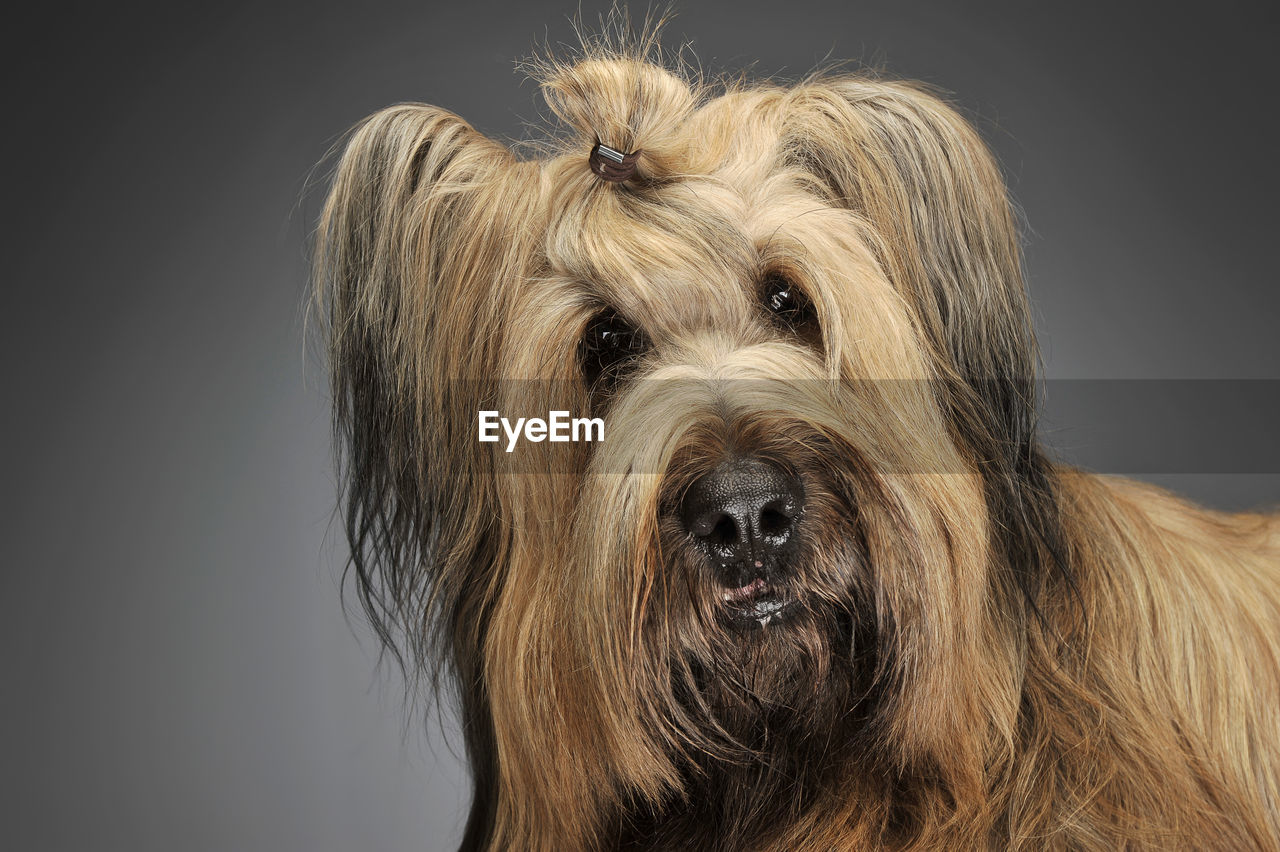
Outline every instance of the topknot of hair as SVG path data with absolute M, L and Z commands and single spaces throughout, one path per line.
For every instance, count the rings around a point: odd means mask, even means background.
M 690 81 L 645 57 L 595 50 L 570 63 L 544 62 L 536 69 L 543 95 L 554 114 L 573 131 L 569 145 L 581 148 L 584 169 L 588 168 L 588 158 L 596 143 L 626 154 L 639 152 L 635 175 L 641 179 L 661 179 L 683 171 L 688 142 L 681 128 L 697 106 L 695 87 Z

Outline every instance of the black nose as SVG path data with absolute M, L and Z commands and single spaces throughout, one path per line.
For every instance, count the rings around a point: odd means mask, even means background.
M 778 574 L 795 544 L 795 529 L 803 509 L 803 490 L 799 481 L 771 463 L 755 457 L 732 456 L 694 482 L 686 493 L 681 509 L 683 526 L 723 573 L 726 584 L 735 587 L 745 585 L 758 577 Z

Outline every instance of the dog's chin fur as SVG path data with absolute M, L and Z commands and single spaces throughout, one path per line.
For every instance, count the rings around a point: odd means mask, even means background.
M 815 77 L 793 85 L 707 82 L 657 62 L 653 38 L 595 40 L 569 61 L 544 60 L 533 69 L 565 132 L 523 160 L 443 109 L 410 103 L 381 111 L 356 128 L 342 156 L 318 232 L 316 280 L 325 307 L 354 581 L 376 630 L 409 672 L 459 697 L 475 791 L 463 849 L 819 850 L 877 848 L 1280 848 L 1280 534 L 1275 517 L 1206 513 L 1150 487 L 1066 470 L 1047 461 L 1035 437 L 1035 352 L 1013 217 L 1001 174 L 973 128 L 925 88 L 863 75 Z M 751 458 L 786 477 L 804 508 L 789 520 L 787 546 L 747 567 L 715 563 L 680 514 L 689 489 L 729 459 Z M 523 417 L 561 409 L 606 420 L 604 443 L 503 445 L 476 441 L 476 413 L 493 409 Z M 606 182 L 588 164 L 597 142 L 637 156 L 632 173 Z
M 779 576 L 764 570 L 754 593 L 729 588 L 675 521 L 673 509 L 662 510 L 657 551 L 670 555 L 661 575 L 677 581 L 655 589 L 647 605 L 640 637 L 645 657 L 665 661 L 663 676 L 671 682 L 670 709 L 681 716 L 681 728 L 697 742 L 694 754 L 715 758 L 700 771 L 713 775 L 720 762 L 751 767 L 765 762 L 797 760 L 806 745 L 826 752 L 858 727 L 853 720 L 867 715 L 873 687 L 885 674 L 878 670 L 879 651 L 886 638 L 880 635 L 871 570 L 852 495 L 839 493 L 815 456 L 799 462 L 792 454 L 806 497 L 805 512 L 795 532 L 794 548 Z M 681 477 L 668 470 L 667 486 L 680 493 Z M 666 685 L 652 684 L 647 690 L 663 689 Z

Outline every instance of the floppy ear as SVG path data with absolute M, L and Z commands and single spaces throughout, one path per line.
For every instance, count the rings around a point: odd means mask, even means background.
M 430 106 L 411 104 L 389 108 L 370 117 L 354 131 L 339 163 L 319 227 L 315 257 L 317 295 L 327 317 L 327 336 L 346 525 L 357 592 L 380 638 L 412 679 L 424 672 L 438 678 L 441 664 L 453 669 L 461 687 L 471 764 L 482 771 L 491 739 L 478 674 L 466 668 L 479 658 L 485 619 L 482 575 L 498 561 L 499 535 L 493 527 L 493 481 L 472 432 L 481 399 L 492 392 L 492 367 L 502 319 L 494 288 L 522 273 L 520 235 L 528 229 L 530 167 L 450 113 Z M 477 771 L 476 807 L 482 809 L 487 781 Z
M 1035 432 L 1037 352 L 1023 280 L 1017 230 L 1001 172 L 977 133 L 952 107 L 915 85 L 855 77 L 810 82 L 793 90 L 783 124 L 784 156 L 816 177 L 834 201 L 867 218 L 881 242 L 876 248 L 882 268 L 916 310 L 920 325 L 938 356 L 939 399 L 947 411 L 955 436 L 975 458 L 984 478 L 995 541 L 1008 571 L 1005 580 L 1019 587 L 1034 611 L 1044 580 L 1054 571 L 1071 583 L 1055 507 L 1053 469 L 1040 451 Z
M 881 238 L 880 261 L 888 275 L 917 309 L 922 329 L 940 354 L 949 359 L 955 376 L 971 383 L 1006 435 L 1027 438 L 1036 354 L 1021 270 L 1017 232 L 1001 173 L 976 132 L 949 105 L 914 85 L 850 77 L 807 84 L 793 91 L 784 133 L 789 157 L 821 179 L 835 200 L 867 218 Z

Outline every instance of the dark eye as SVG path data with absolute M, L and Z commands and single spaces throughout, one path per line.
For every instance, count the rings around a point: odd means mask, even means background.
M 579 357 L 584 378 L 589 387 L 609 391 L 613 390 L 627 371 L 648 348 L 648 342 L 643 333 L 613 311 L 605 311 L 594 318 L 585 330 L 580 346 Z
M 819 335 L 817 316 L 812 304 L 802 291 L 788 279 L 780 275 L 770 275 L 765 279 L 762 296 L 765 307 L 776 322 L 795 334 L 812 342 L 817 342 Z

